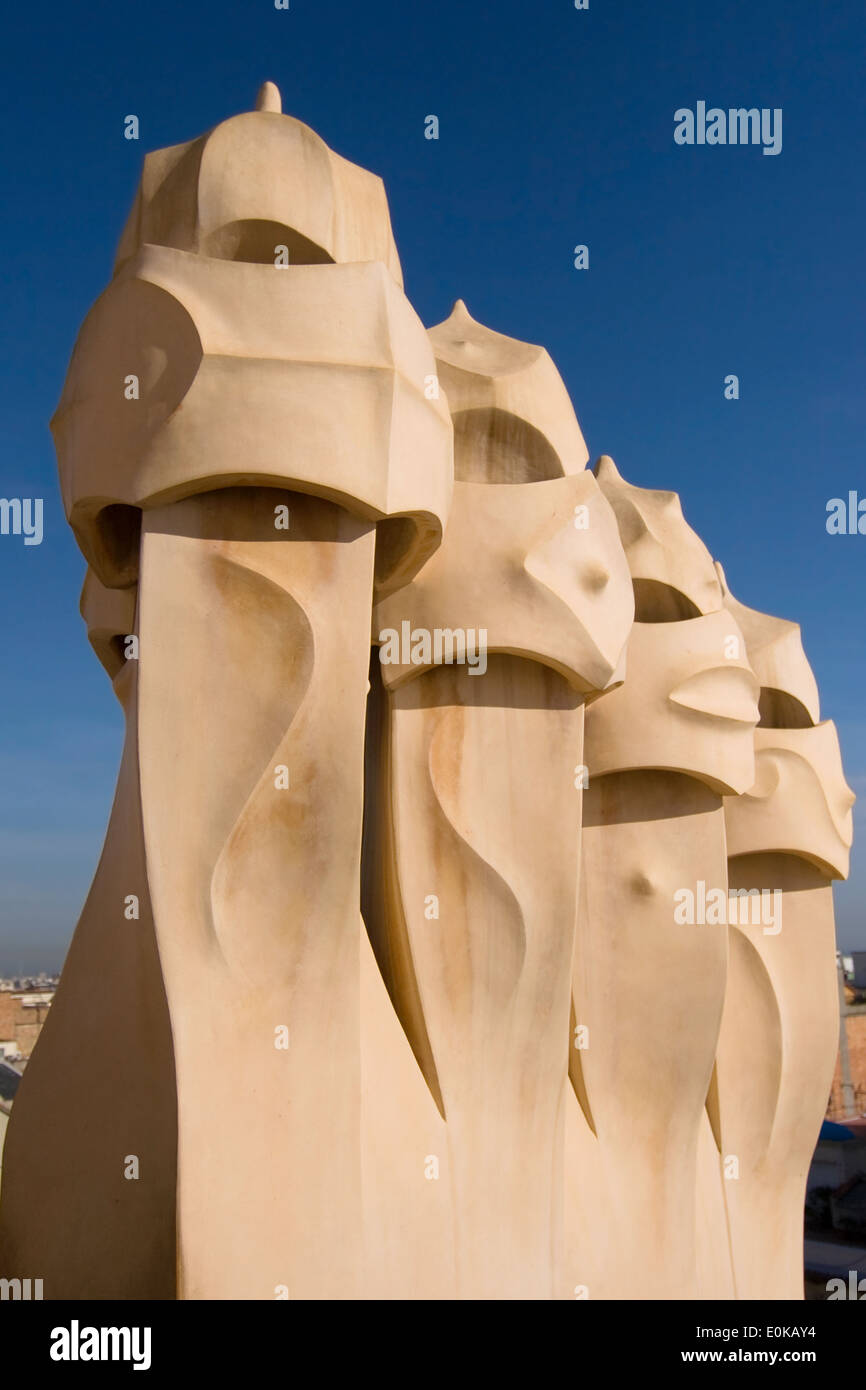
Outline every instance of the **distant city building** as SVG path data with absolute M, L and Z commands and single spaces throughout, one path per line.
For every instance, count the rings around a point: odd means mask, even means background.
M 846 1285 L 853 1272 L 855 1283 L 866 1275 L 866 1126 L 864 1120 L 853 1120 L 845 1125 L 824 1121 L 808 1177 L 805 1211 L 805 1290 L 807 1300 L 823 1300 L 833 1296 L 833 1280 Z
M 4 1139 L 13 1100 L 21 1079 L 20 1072 L 3 1061 L 0 1061 L 0 1182 L 2 1182 L 2 1158 Z
M 43 990 L 55 991 L 59 980 L 59 972 L 51 973 L 42 972 L 34 976 L 0 977 L 0 992 L 29 992 Z
M 848 1003 L 857 1003 L 866 1002 L 866 951 L 856 951 L 842 957 L 842 962 L 844 977 L 846 998 Z
M 840 1013 L 840 1043 L 835 1072 L 826 1114 L 828 1119 L 844 1122 L 866 1116 L 866 951 L 855 951 L 847 954 L 837 953 Z
M 30 1057 L 50 1007 L 54 992 L 53 987 L 34 988 L 31 981 L 26 989 L 0 988 L 0 1059 L 13 1060 L 25 1060 Z

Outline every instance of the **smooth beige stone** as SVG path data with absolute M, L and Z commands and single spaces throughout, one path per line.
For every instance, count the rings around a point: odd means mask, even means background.
M 358 930 L 364 721 L 375 529 L 324 500 L 260 488 L 211 493 L 144 514 L 140 587 L 140 733 L 142 811 L 154 917 L 175 1045 L 178 1105 L 178 1279 L 182 1298 L 271 1298 L 282 1284 L 292 1297 L 359 1297 L 364 1290 L 360 1155 L 360 971 Z M 273 531 L 274 504 L 291 506 L 290 532 Z M 278 1047 L 280 1028 L 288 1028 L 288 1047 Z
M 381 261 L 401 287 L 402 277 L 382 179 L 334 153 L 314 131 L 293 117 L 281 113 L 280 93 L 273 83 L 266 83 L 259 94 L 259 109 L 231 117 L 197 140 L 151 152 L 145 156 L 139 189 L 117 251 L 117 271 L 148 242 L 226 260 L 274 264 L 276 246 L 288 246 L 291 265 Z
M 138 662 L 119 660 L 112 683 L 126 715 L 126 734 L 114 802 L 100 862 L 65 962 L 61 980 L 15 1100 L 5 1144 L 0 1219 L 0 1278 L 41 1277 L 46 1299 L 174 1299 L 175 1291 L 176 1096 L 171 1031 L 157 948 L 141 824 L 138 734 Z M 111 632 L 111 608 L 121 617 L 120 631 L 130 631 L 128 602 L 134 591 L 109 595 L 88 575 L 82 609 L 103 635 Z M 130 894 L 138 899 L 138 918 L 126 917 Z M 131 1157 L 138 1159 L 138 1178 L 127 1177 Z M 92 643 L 103 660 L 102 638 Z
M 395 518 L 379 561 L 381 592 L 406 580 L 439 542 L 452 487 L 452 433 L 445 400 L 427 400 L 423 382 L 436 369 L 422 324 L 382 264 L 288 267 L 236 264 L 149 245 L 129 262 L 93 307 L 83 325 L 53 424 L 66 514 L 93 568 L 110 588 L 134 583 L 138 536 L 129 509 L 154 507 L 200 492 L 236 484 L 284 487 L 327 497 L 367 520 Z M 125 399 L 124 380 L 138 377 L 139 399 Z
M 363 747 L 374 529 L 323 500 L 258 488 L 207 494 L 145 514 L 141 574 L 143 808 L 157 933 L 175 1040 L 178 1104 L 178 1273 L 180 1298 L 270 1298 L 284 1285 L 291 1298 L 450 1297 L 454 1288 L 448 1157 L 441 1120 L 390 1007 L 359 919 Z M 292 530 L 285 536 L 272 533 L 273 506 L 283 500 L 291 506 Z M 440 1180 L 428 1183 L 424 1167 L 429 1154 L 440 1156 Z M 280 1027 L 288 1028 L 288 1048 L 276 1047 Z M 288 788 L 276 787 L 282 766 L 288 770 Z
M 444 542 L 409 586 L 394 593 L 378 604 L 373 615 L 373 640 L 381 643 L 384 630 L 398 633 L 403 656 L 403 624 L 409 621 L 410 629 L 486 632 L 486 651 L 530 658 L 555 669 L 585 695 L 597 693 L 623 677 L 621 657 L 634 610 L 628 572 L 618 541 L 614 518 L 591 473 L 586 473 L 530 484 L 456 483 Z M 382 676 L 387 686 L 399 685 L 433 664 L 418 647 L 421 660 L 382 663 Z M 584 529 L 576 529 L 575 519 L 585 520 Z
M 756 758 L 754 783 L 740 796 L 726 799 L 726 825 L 730 857 L 767 851 L 798 855 L 814 863 L 829 878 L 847 878 L 853 831 L 851 809 L 856 798 L 844 778 L 837 732 L 834 723 L 828 720 L 811 728 L 757 727 L 754 732 Z
M 565 1222 L 565 1257 L 560 1289 L 587 1288 L 589 1298 L 693 1298 L 699 1295 L 698 1261 L 707 1228 L 706 1206 L 722 1210 L 718 1194 L 701 1190 L 697 1181 L 698 1154 L 707 1148 L 705 1100 L 713 1066 L 725 992 L 728 930 L 724 924 L 678 922 L 674 912 L 681 890 L 715 889 L 726 900 L 727 876 L 722 793 L 748 787 L 754 779 L 753 730 L 758 718 L 758 684 L 743 654 L 744 640 L 731 616 L 720 608 L 721 593 L 709 553 L 685 522 L 676 494 L 655 493 L 625 485 L 609 458 L 596 465 L 598 481 L 615 512 L 635 591 L 636 620 L 628 640 L 626 681 L 587 710 L 585 759 L 589 772 L 581 847 L 582 878 L 573 973 L 573 1006 Z M 709 1249 L 724 1270 L 718 1244 L 725 1232 L 714 1227 Z M 579 1174 L 589 1172 L 594 1200 L 582 1190 Z
M 725 800 L 731 887 L 774 894 L 771 924 L 759 915 L 757 901 L 740 900 L 737 923 L 730 926 L 731 970 L 718 1052 L 715 1087 L 709 1102 L 721 1158 L 718 1170 L 730 1225 L 734 1287 L 737 1298 L 802 1299 L 803 1206 L 809 1165 L 825 1110 L 838 1048 L 838 1004 L 831 878 L 847 876 L 853 796 L 844 781 L 835 730 L 829 721 L 812 729 L 756 728 L 757 778 L 749 793 Z M 723 1162 L 732 1155 L 737 1159 L 737 1179 L 725 1180 Z
M 754 853 L 729 860 L 730 888 L 778 890 L 781 896 L 781 933 L 768 935 L 763 925 L 747 923 L 730 926 L 730 968 L 713 1088 L 707 1105 L 718 1137 L 716 1171 L 727 1209 L 735 1295 L 739 1299 L 803 1299 L 803 1212 L 808 1171 L 827 1103 L 837 1053 L 839 1029 L 832 889 L 829 880 L 814 865 L 788 854 Z M 724 1162 L 736 1159 L 736 1177 L 725 1179 Z
M 365 929 L 360 925 L 361 1173 L 364 1256 L 362 1297 L 366 1299 L 439 1300 L 457 1298 L 457 1279 L 450 1151 L 445 1124 L 395 1012 Z
M 629 485 L 606 456 L 588 473 L 586 445 L 562 380 L 546 351 L 477 324 L 461 301 L 428 336 L 404 294 L 383 185 L 283 112 L 278 88 L 265 82 L 255 107 L 195 141 L 148 154 L 111 283 L 84 323 L 53 424 L 66 511 L 89 565 L 80 603 L 90 641 L 127 713 L 126 743 L 105 850 L 50 1014 L 18 1095 L 6 1144 L 0 1230 L 4 1277 L 44 1277 L 47 1298 L 312 1299 L 800 1298 L 803 1188 L 835 1058 L 837 1023 L 830 878 L 847 872 L 852 807 L 832 724 L 818 724 L 818 695 L 796 627 L 738 604 L 673 494 Z M 727 895 L 732 888 L 780 889 L 783 930 L 769 930 L 741 897 L 737 923 L 682 922 L 674 911 L 684 889 Z M 472 665 L 442 655 L 470 628 Z M 124 637 L 139 637 L 139 660 L 124 660 Z M 142 1165 L 138 1182 L 123 1177 L 132 1154 Z
M 709 886 L 727 889 L 722 799 L 699 779 L 658 771 L 625 772 L 594 778 L 593 706 L 587 712 L 586 760 L 591 776 L 584 798 L 582 843 L 583 907 L 579 915 L 574 956 L 574 1026 L 589 1031 L 573 1038 L 571 1052 L 572 1104 L 583 1111 L 569 1163 L 585 1163 L 587 1149 L 598 1149 L 592 1171 L 605 1170 L 605 1184 L 579 1194 L 582 1166 L 568 1189 L 565 1286 L 588 1284 L 591 1299 L 688 1298 L 696 1297 L 696 1165 L 706 1094 L 712 1072 L 725 989 L 727 945 L 725 925 L 678 924 L 674 917 L 675 893 L 702 880 Z
M 760 701 L 762 722 L 777 727 L 805 727 L 818 724 L 820 719 L 818 690 L 816 680 L 805 654 L 799 625 L 750 608 L 736 600 L 729 591 L 722 566 L 717 561 L 716 569 L 721 585 L 725 609 L 733 614 L 745 639 L 749 660 L 761 687 Z
M 624 770 L 651 769 L 682 773 L 698 778 L 721 794 L 742 792 L 754 783 L 754 728 L 758 718 L 758 684 L 744 655 L 744 641 L 731 614 L 722 611 L 679 622 L 634 623 L 627 645 L 628 674 L 624 683 L 588 712 L 587 737 L 590 778 Z
M 528 483 L 583 471 L 589 456 L 569 395 L 548 352 L 542 347 L 510 338 L 474 321 L 462 300 L 456 302 L 449 318 L 429 330 L 440 382 L 446 393 L 453 418 L 456 450 L 455 477 L 462 482 Z
M 88 641 L 112 682 L 126 664 L 124 637 L 135 633 L 137 586 L 124 589 L 109 589 L 102 584 L 92 570 L 88 568 L 82 589 L 79 608 L 87 627 Z
M 838 1045 L 838 1006 L 831 878 L 847 876 L 854 795 L 845 783 L 836 729 L 830 721 L 819 724 L 818 692 L 797 625 L 748 608 L 733 599 L 718 565 L 726 605 L 743 628 L 749 659 L 760 681 L 761 726 L 755 729 L 756 782 L 744 794 L 724 798 L 731 890 L 742 895 L 731 903 L 729 979 L 714 1078 L 707 1103 L 717 1148 L 702 1155 L 698 1186 L 724 1203 L 730 1247 L 729 1273 L 720 1275 L 708 1240 L 701 1259 L 700 1282 L 709 1295 L 747 1299 L 803 1299 L 803 1209 L 808 1168 L 826 1106 Z
M 679 497 L 676 493 L 637 487 L 624 481 L 610 456 L 603 455 L 595 464 L 594 469 L 599 485 L 614 510 L 634 583 L 637 620 L 643 622 L 673 621 L 716 612 L 722 607 L 722 591 L 709 551 L 684 518 Z
M 712 1301 L 737 1299 L 731 1253 L 729 1223 L 725 1195 L 726 1180 L 719 1145 L 708 1110 L 704 1108 L 698 1146 L 696 1182 L 696 1257 L 697 1268 L 695 1298 Z M 730 953 L 726 991 L 730 990 L 737 973 L 731 968 Z M 716 1081 L 715 1070 L 708 1095 L 712 1096 Z
M 476 680 L 461 667 L 440 668 L 385 695 L 389 707 L 381 759 L 389 778 L 376 855 L 385 874 L 383 919 L 366 914 L 392 998 L 447 1123 L 449 1164 L 453 1175 L 459 1296 L 465 1298 L 550 1298 L 553 1293 L 562 1181 L 561 1122 L 568 1058 L 569 987 L 577 880 L 577 859 L 567 852 L 580 835 L 580 792 L 573 786 L 572 769 L 582 760 L 582 697 L 557 674 L 535 663 L 493 655 L 486 676 Z M 559 781 L 537 775 L 539 766 L 560 771 Z
M 444 332 L 466 333 L 472 342 L 453 347 L 462 370 L 445 378 L 455 421 L 455 470 L 458 480 L 443 544 L 410 584 L 376 605 L 372 627 L 382 663 L 373 676 L 371 743 L 382 777 L 368 818 L 365 916 L 391 997 L 446 1123 L 453 1191 L 457 1287 L 460 1298 L 550 1298 L 557 1295 L 562 1259 L 563 1156 L 572 955 L 577 894 L 584 700 L 621 677 L 621 658 L 633 611 L 630 579 L 611 512 L 590 473 L 544 472 L 552 457 L 549 439 L 564 439 L 561 383 L 546 355 L 474 324 L 459 305 L 449 322 L 431 332 L 442 378 Z M 433 647 L 417 661 L 393 660 L 388 629 L 402 635 L 472 628 L 487 668 L 435 664 Z M 490 430 L 460 430 L 458 421 L 483 407 Z M 532 425 L 519 415 L 529 362 Z
M 448 1297 L 455 1288 L 450 1179 L 443 1123 L 386 994 L 358 915 L 364 724 L 372 595 L 406 582 L 440 541 L 452 489 L 452 427 L 425 330 L 404 297 L 381 182 L 332 154 L 312 132 L 279 113 L 279 92 L 267 83 L 253 112 L 187 147 L 151 155 L 118 259 L 118 272 L 81 331 L 54 424 L 67 515 L 91 564 L 81 599 L 91 644 L 112 678 L 127 680 L 122 638 L 136 631 L 143 650 L 139 696 L 109 840 L 115 857 L 90 895 L 97 905 L 131 864 L 142 869 L 142 941 L 150 940 L 155 973 L 139 972 L 140 999 L 132 998 L 123 970 L 110 976 L 112 1006 L 128 1013 L 130 1097 L 140 1103 L 136 1068 L 150 1078 L 163 1055 L 136 1056 L 149 1038 L 141 1010 L 171 1022 L 178 1077 L 159 1077 L 173 1129 L 158 1128 L 160 1171 L 148 1150 L 152 1203 L 169 1199 L 170 1229 L 153 1214 L 153 1245 L 134 1256 L 121 1217 L 104 1223 L 98 1279 L 83 1256 L 79 1287 L 174 1293 L 176 1177 L 178 1297 L 272 1298 L 284 1286 L 292 1297 Z M 5 1214 L 10 1231 L 26 1230 L 23 1180 L 63 1048 L 75 1053 L 76 1023 L 62 1000 L 100 970 L 93 946 L 103 941 L 85 912 L 55 1009 L 43 1045 L 43 1087 L 21 1112 Z M 76 1203 L 76 1221 L 99 1215 L 102 1197 L 58 1155 L 56 1191 Z M 93 1094 L 82 1108 L 93 1146 L 101 1145 L 101 1108 L 129 1117 L 97 1065 Z M 105 1009 L 92 1016 L 93 1051 L 115 1056 Z M 63 1290 L 76 1294 L 75 1269 L 62 1259 Z M 275 264 L 277 243 L 288 245 L 290 266 Z M 437 1182 L 426 1173 L 430 1154 L 441 1156 Z M 290 787 L 277 786 L 283 756 Z M 105 1153 L 93 1179 L 105 1185 Z M 274 1047 L 285 1024 L 290 1047 Z
M 170 1029 L 148 895 L 141 897 L 140 921 L 121 921 L 124 891 L 147 883 L 141 838 L 134 698 L 138 664 L 118 656 L 117 638 L 135 631 L 135 589 L 108 590 L 88 571 L 81 604 L 91 642 L 125 703 L 133 697 L 133 718 L 103 860 L 64 970 L 63 981 L 16 1104 L 15 1138 L 0 1232 L 9 1260 L 8 1273 L 37 1266 L 47 1271 L 46 1297 L 175 1298 L 175 1174 L 177 1141 L 175 1082 Z M 346 1058 L 357 1092 L 357 1127 L 349 1132 L 353 1188 L 362 1229 L 355 1256 L 363 1271 L 358 1298 L 449 1298 L 456 1293 L 448 1150 L 445 1127 L 394 1013 L 356 908 L 353 921 L 358 956 L 357 1027 Z M 258 1244 L 247 1252 L 246 1213 L 258 1179 L 245 1168 L 245 1145 L 234 1132 L 225 1136 L 226 1160 L 241 1167 L 243 1190 L 237 1194 L 239 1213 L 222 1208 L 220 1182 L 213 1181 L 204 1231 L 196 1231 L 204 1264 L 215 1261 L 201 1285 L 191 1283 L 187 1244 L 179 1248 L 185 1275 L 179 1296 L 274 1297 L 274 1288 L 261 1291 L 253 1265 L 275 1259 L 271 1230 L 258 1232 Z M 272 494 L 252 490 L 197 499 L 195 505 L 211 514 L 254 517 L 269 515 Z M 238 1010 L 226 1007 L 210 1064 L 218 1089 L 236 1064 L 226 1057 L 237 1044 L 231 1025 Z M 50 1107 L 68 1127 L 67 1142 L 52 1147 L 45 1144 L 45 1112 Z M 117 1180 L 132 1137 L 142 1165 L 140 1183 Z M 49 1183 L 54 1225 L 48 1229 L 31 1220 L 34 1203 L 45 1204 L 44 1185 Z M 243 1247 L 229 1272 L 217 1271 L 227 1235 Z M 93 982 L 111 963 L 111 985 L 97 1009 L 91 999 Z M 266 1000 L 247 995 L 247 1006 L 262 1027 L 270 1023 Z M 208 1023 L 206 1016 L 188 1018 L 184 994 L 176 1012 L 193 1035 Z M 90 1083 L 85 1094 L 67 1072 L 84 1058 Z M 185 1194 L 195 1187 L 196 1149 L 187 1146 Z M 70 1230 L 68 1204 L 81 1226 L 75 1245 L 55 1237 Z M 281 495 L 305 513 L 318 505 L 323 517 L 337 508 Z M 257 1100 L 258 1076 L 247 1068 L 241 1083 Z M 293 1279 L 297 1297 L 308 1296 L 305 1270 Z M 283 1153 L 278 1116 L 262 1119 L 274 1127 L 278 1156 Z M 222 1094 L 210 1103 L 232 1113 L 233 1095 Z M 436 1181 L 427 1176 L 431 1154 L 441 1167 Z M 127 844 L 130 816 L 137 827 L 137 838 Z M 278 1223 L 276 1252 L 288 1247 Z M 265 1172 L 276 1212 L 275 1179 Z M 134 871 L 129 851 L 137 849 Z

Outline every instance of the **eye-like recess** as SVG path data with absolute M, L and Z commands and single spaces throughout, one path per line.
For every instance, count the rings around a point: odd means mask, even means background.
M 759 727 L 783 729 L 796 729 L 813 727 L 813 721 L 804 705 L 793 695 L 774 688 L 762 687 L 759 698 Z
M 287 247 L 289 265 L 312 264 L 333 264 L 332 258 L 323 248 L 288 226 L 267 220 L 247 219 L 226 224 L 207 238 L 204 249 L 206 254 L 215 258 L 238 262 L 277 265 L 277 247 Z
M 458 412 L 453 416 L 454 434 L 454 475 L 456 481 L 495 484 L 521 484 L 564 477 L 562 462 L 553 447 L 541 432 L 521 418 L 499 408 L 473 408 Z
M 118 503 L 109 505 L 101 509 L 88 530 L 86 540 L 90 542 L 85 552 L 103 584 L 111 588 L 126 588 L 135 583 L 138 577 L 141 524 L 141 512 L 139 508 Z
M 635 621 L 645 623 L 677 622 L 701 617 L 700 609 L 687 596 L 675 588 L 661 581 L 645 579 L 633 579 L 635 607 Z

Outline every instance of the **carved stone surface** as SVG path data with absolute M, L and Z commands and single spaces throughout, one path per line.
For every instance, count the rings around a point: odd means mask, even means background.
M 723 794 L 747 789 L 754 777 L 752 731 L 758 718 L 756 680 L 741 651 L 742 640 L 732 616 L 713 606 L 721 594 L 710 556 L 683 518 L 678 497 L 626 485 L 609 459 L 597 466 L 602 488 L 613 504 L 635 586 L 638 616 L 629 638 L 626 682 L 588 711 L 586 759 L 590 772 L 582 840 L 583 890 L 574 967 L 574 1018 L 581 1032 L 571 1055 L 572 1085 L 581 1112 L 574 1119 L 568 1230 L 570 1279 L 600 1298 L 686 1298 L 695 1296 L 697 1153 L 725 994 L 727 955 L 725 927 L 677 921 L 674 908 L 680 889 L 697 895 L 699 882 L 727 895 Z M 580 1176 L 588 1162 L 594 1175 L 585 1189 Z M 682 617 L 685 599 L 693 604 L 695 617 Z M 590 1199 L 598 1173 L 599 1201 Z
M 634 609 L 628 571 L 617 541 L 614 516 L 589 473 L 547 477 L 536 465 L 540 455 L 562 474 L 562 461 L 537 439 L 582 438 L 563 410 L 564 387 L 545 353 L 482 329 L 459 303 L 448 323 L 430 331 L 442 380 L 439 346 L 454 330 L 470 338 L 472 367 L 462 366 L 458 400 L 464 417 L 485 410 L 482 432 L 455 431 L 455 469 L 477 481 L 457 483 L 444 543 L 412 584 L 377 605 L 373 632 L 471 629 L 484 653 L 484 667 L 398 661 L 382 661 L 383 695 L 379 845 L 369 871 L 387 876 L 380 913 L 366 911 L 393 998 L 446 1121 L 453 1190 L 459 1296 L 549 1298 L 555 1295 L 561 1235 L 563 1120 L 570 1010 L 570 976 L 577 902 L 581 799 L 572 774 L 583 764 L 583 703 L 609 685 L 619 664 Z M 506 394 L 495 376 L 505 361 L 511 373 Z M 524 399 L 532 401 L 533 424 L 517 413 Z M 547 392 L 536 387 L 540 362 Z
M 817 1130 L 824 1115 L 838 1046 L 838 1004 L 831 880 L 847 876 L 854 796 L 844 779 L 835 727 L 829 720 L 819 724 L 818 689 L 803 650 L 798 625 L 750 610 L 732 598 L 722 577 L 726 605 L 742 625 L 749 657 L 760 683 L 761 725 L 755 729 L 755 781 L 741 796 L 724 798 L 730 886 L 741 892 L 736 921 L 731 921 L 729 975 L 713 1086 L 708 1102 L 718 1152 L 709 1166 L 720 1185 L 731 1241 L 729 1296 L 745 1299 L 802 1299 L 801 1247 L 806 1180 Z M 706 1287 L 714 1293 L 712 1275 L 706 1271 Z
M 462 303 L 427 333 L 405 295 L 382 181 L 331 152 L 266 82 L 256 106 L 195 141 L 149 154 L 110 282 L 83 324 L 53 425 L 65 508 L 88 565 L 80 606 L 90 641 L 124 708 L 127 735 L 105 847 L 51 1011 L 17 1096 L 6 1141 L 0 1215 L 0 1277 L 40 1271 L 47 1298 L 346 1299 L 801 1298 L 803 1187 L 833 1071 L 837 1031 L 831 879 L 846 875 L 853 799 L 796 627 L 738 604 L 673 494 L 631 485 L 605 455 L 594 468 L 565 386 L 547 351 L 480 325 Z

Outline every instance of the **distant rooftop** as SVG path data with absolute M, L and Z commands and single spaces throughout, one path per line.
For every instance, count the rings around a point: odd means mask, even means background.
M 0 1062 L 0 1100 L 7 1101 L 12 1101 L 16 1093 L 22 1079 L 20 1074 L 4 1062 Z

